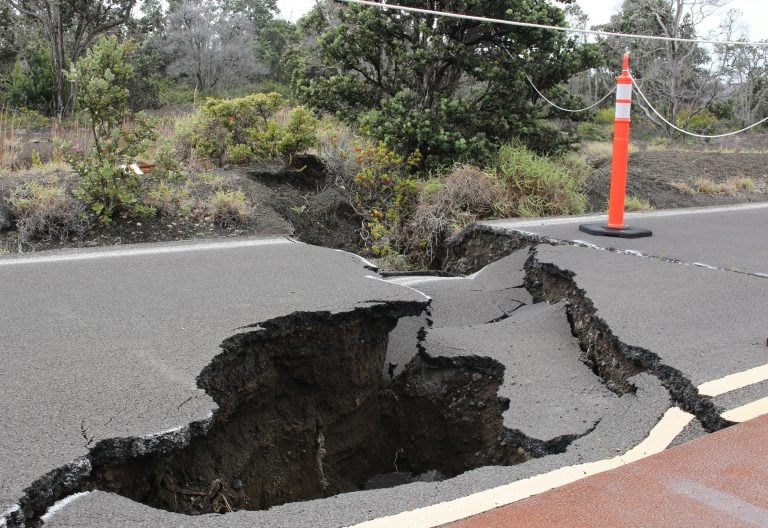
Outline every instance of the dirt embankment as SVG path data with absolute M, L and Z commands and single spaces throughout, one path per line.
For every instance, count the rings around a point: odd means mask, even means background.
M 656 209 L 720 205 L 764 201 L 768 201 L 768 153 L 702 152 L 692 151 L 656 150 L 646 148 L 632 154 L 629 159 L 627 183 L 627 194 L 648 201 Z M 600 161 L 587 183 L 589 206 L 592 211 L 605 211 L 610 181 L 611 165 L 610 158 Z M 697 192 L 696 181 L 701 178 L 712 181 L 716 186 L 724 186 L 714 192 Z M 750 178 L 754 184 L 753 192 L 735 188 L 733 184 L 738 178 Z
M 125 214 L 106 226 L 94 223 L 84 235 L 76 239 L 63 241 L 56 239 L 21 245 L 17 231 L 11 229 L 12 219 L 0 214 L 0 252 L 35 251 L 65 247 L 88 247 L 131 243 L 239 236 L 292 236 L 307 243 L 358 252 L 365 248 L 360 235 L 362 220 L 351 205 L 348 193 L 336 187 L 318 159 L 312 156 L 301 156 L 293 168 L 275 165 L 266 165 L 215 170 L 209 175 L 212 180 L 221 179 L 228 188 L 241 189 L 247 197 L 250 211 L 240 224 L 221 226 L 206 214 L 162 215 L 146 218 L 132 218 Z M 627 195 L 648 201 L 655 209 L 705 206 L 768 201 L 768 150 L 764 153 L 682 150 L 641 145 L 639 150 L 630 156 L 628 172 Z M 585 184 L 591 212 L 605 212 L 610 182 L 611 164 L 609 151 L 594 163 L 595 169 Z M 13 175 L 0 176 L 0 213 L 11 189 L 25 181 L 24 177 Z M 73 185 L 74 176 L 59 168 L 56 177 L 67 186 Z M 713 188 L 706 192 L 698 190 L 698 179 L 708 180 Z M 50 175 L 32 173 L 28 178 L 45 182 Z M 193 187 L 193 194 L 207 192 L 204 186 Z M 746 178 L 752 182 L 749 191 L 742 184 Z M 201 195 L 195 197 L 201 201 L 211 197 Z

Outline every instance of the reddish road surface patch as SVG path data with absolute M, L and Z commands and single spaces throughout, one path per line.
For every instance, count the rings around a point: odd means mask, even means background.
M 547 492 L 446 526 L 453 528 L 503 527 L 509 526 L 534 527 L 719 527 L 727 528 L 768 527 L 768 416 L 764 416 L 617 469 L 596 475 Z

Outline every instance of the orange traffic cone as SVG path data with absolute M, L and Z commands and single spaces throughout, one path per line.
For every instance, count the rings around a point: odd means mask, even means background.
M 623 70 L 617 81 L 616 110 L 615 114 L 611 180 L 610 187 L 608 219 L 607 225 L 599 224 L 583 224 L 579 226 L 579 230 L 592 235 L 628 238 L 636 238 L 652 236 L 652 232 L 646 229 L 627 227 L 624 223 L 624 215 L 631 118 L 632 78 L 629 72 L 629 53 L 625 53 L 623 60 Z

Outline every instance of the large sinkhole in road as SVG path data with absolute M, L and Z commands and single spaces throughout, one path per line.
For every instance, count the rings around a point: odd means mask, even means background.
M 418 314 L 425 306 L 414 303 L 383 303 L 344 314 L 297 313 L 229 338 L 222 346 L 224 351 L 200 374 L 199 383 L 217 402 L 219 410 L 209 431 L 192 439 L 187 447 L 116 461 L 103 457 L 94 467 L 87 487 L 117 493 L 156 508 L 188 514 L 264 509 L 288 502 L 326 497 L 343 492 L 389 486 L 411 481 L 447 478 L 480 466 L 513 464 L 525 460 L 529 455 L 507 437 L 501 418 L 509 403 L 496 395 L 503 378 L 503 367 L 491 359 L 476 358 L 471 362 L 434 364 L 426 355 L 417 356 L 396 378 L 390 379 L 383 373 L 389 333 L 401 316 Z

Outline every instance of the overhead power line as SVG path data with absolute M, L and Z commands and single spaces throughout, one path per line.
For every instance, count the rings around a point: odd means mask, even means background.
M 531 86 L 542 99 L 547 103 L 558 110 L 569 113 L 579 113 L 591 110 L 599 105 L 611 96 L 616 91 L 614 89 L 607 93 L 604 97 L 587 107 L 579 109 L 569 109 L 561 107 L 546 97 L 536 86 L 533 82 L 530 76 L 526 75 L 526 78 Z
M 641 98 L 652 112 L 665 124 L 675 130 L 683 134 L 693 137 L 707 139 L 715 139 L 733 136 L 743 133 L 763 124 L 768 122 L 768 117 L 764 118 L 759 121 L 739 130 L 721 134 L 709 135 L 695 133 L 682 129 L 669 121 L 651 104 L 633 77 L 632 82 Z
M 732 41 L 724 41 L 693 39 L 685 38 L 623 33 L 564 27 L 485 17 L 402 6 L 395 4 L 386 4 L 364 0 L 339 0 L 346 3 L 362 5 L 379 8 L 383 10 L 389 9 L 428 15 L 469 20 L 480 22 L 538 29 L 543 29 L 570 33 L 608 37 L 630 38 L 661 41 L 700 44 L 763 47 L 768 47 L 768 42 Z

